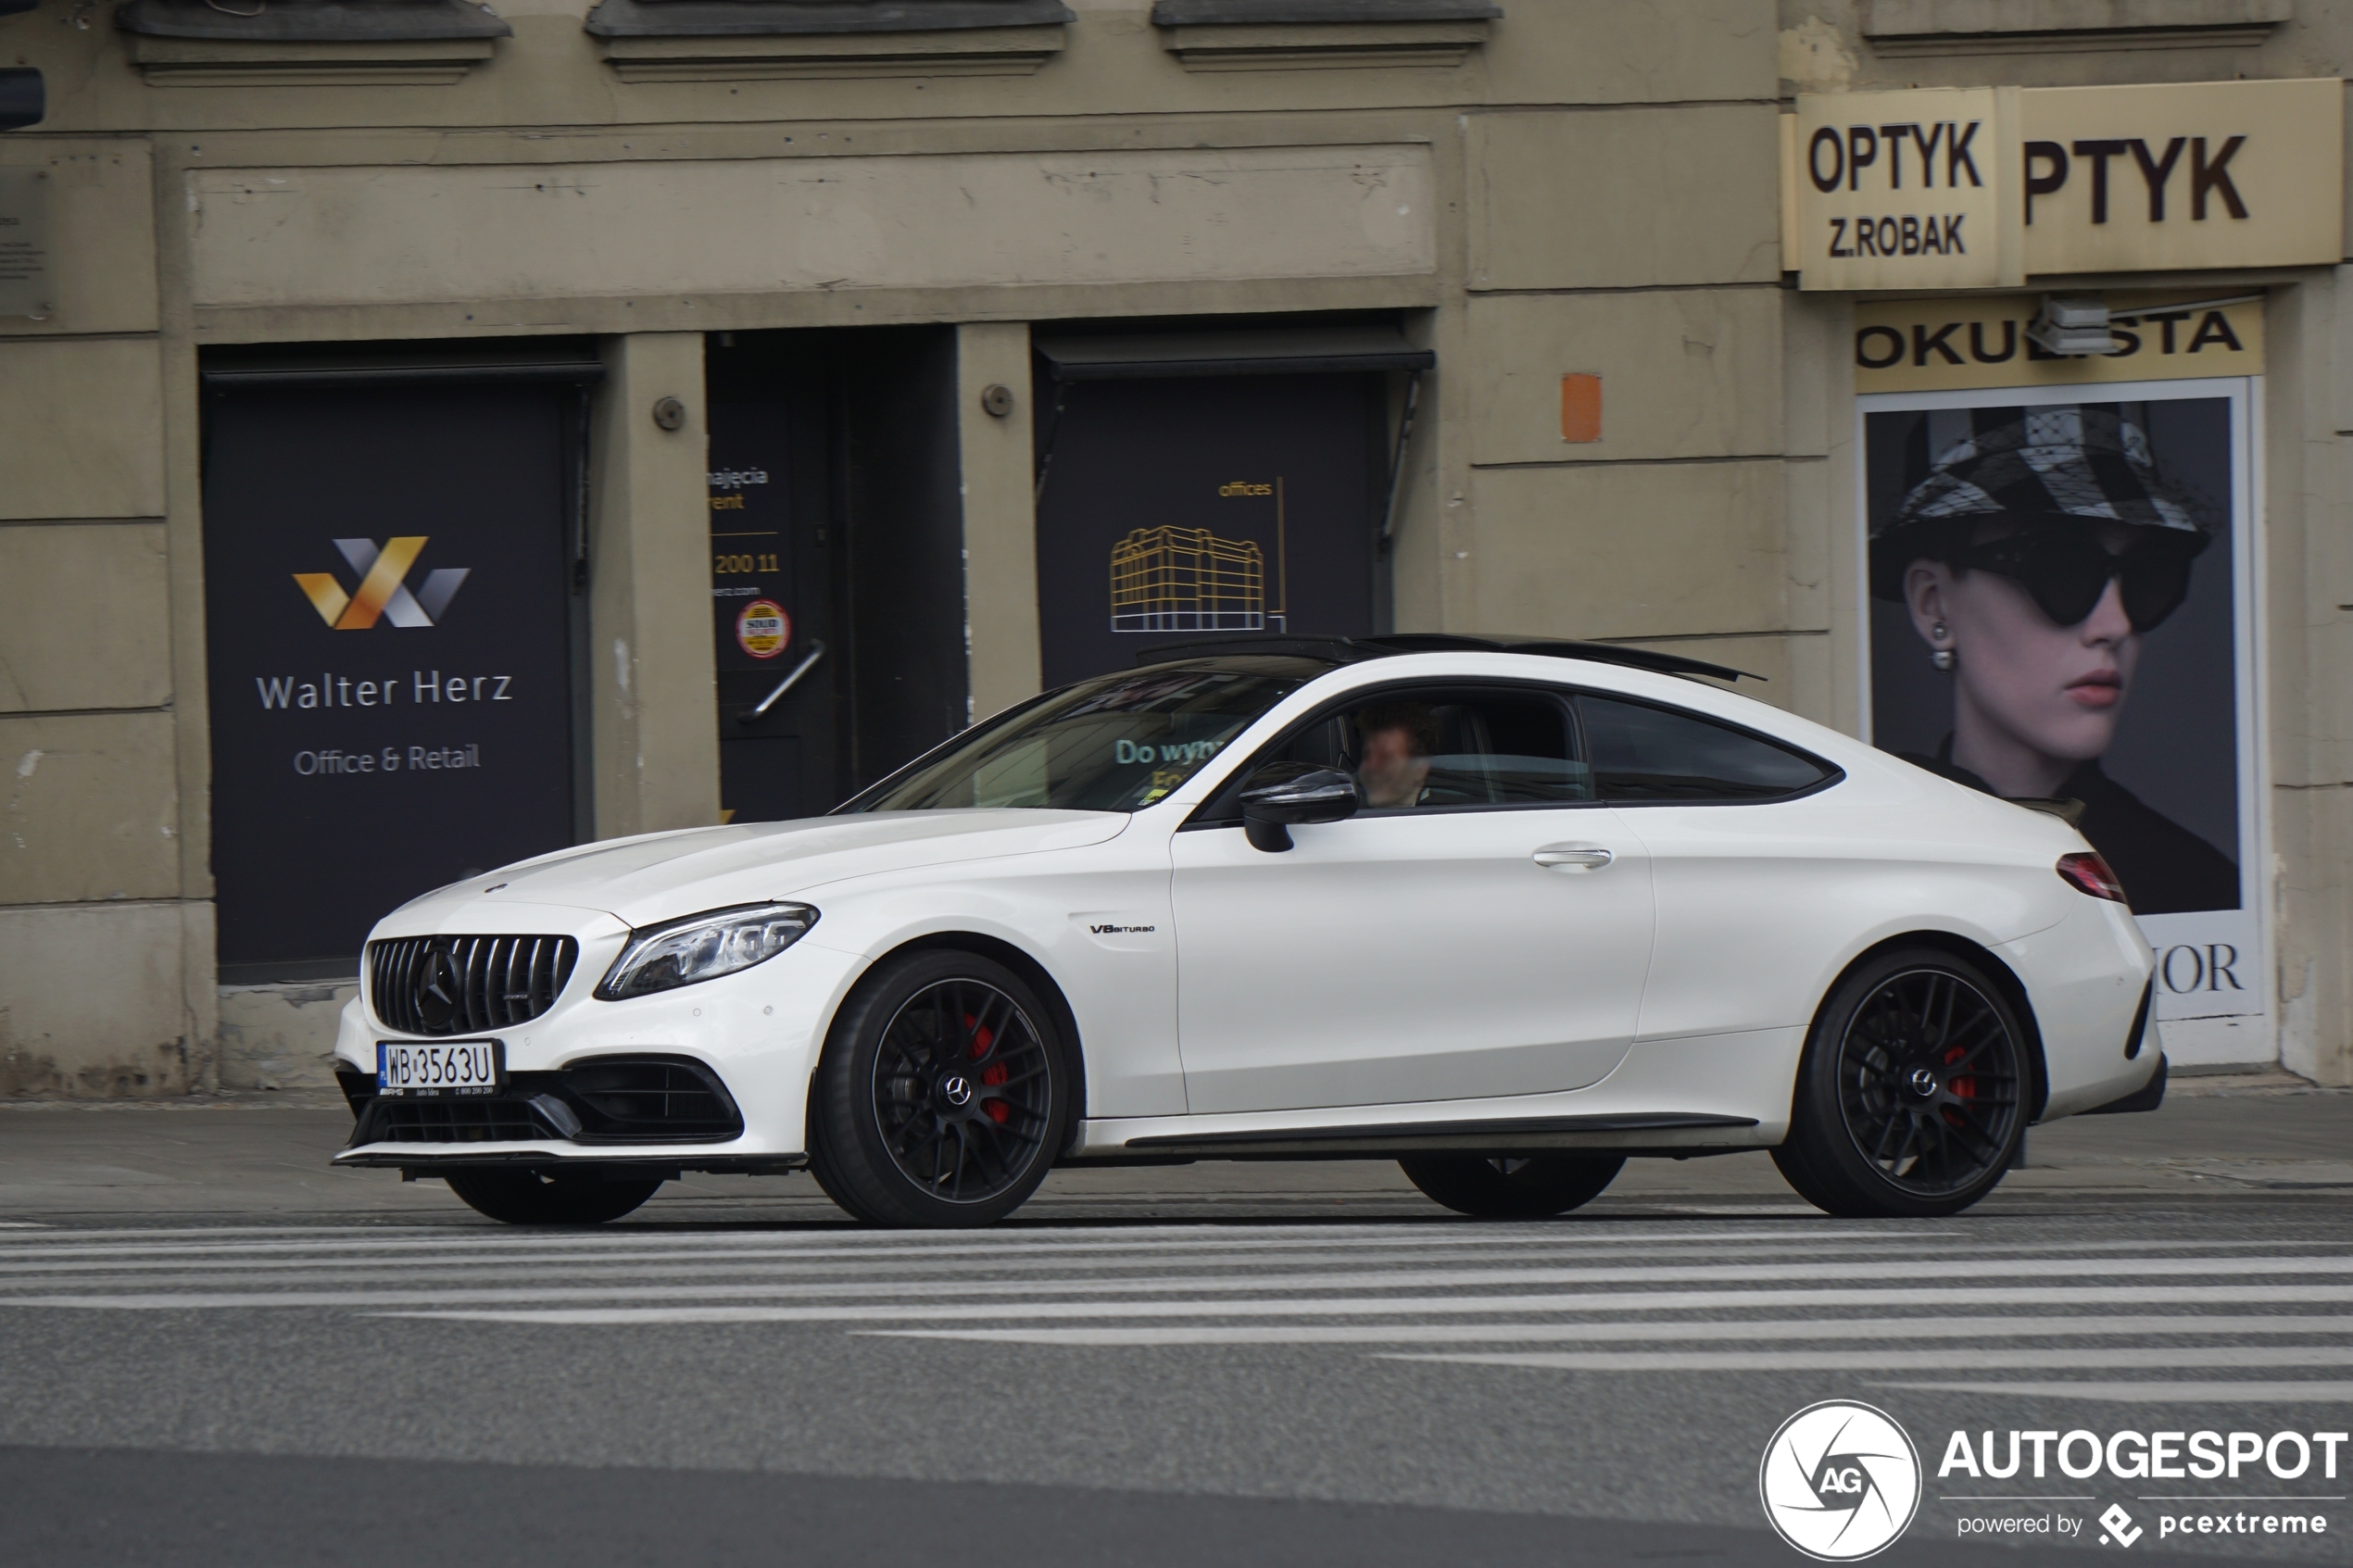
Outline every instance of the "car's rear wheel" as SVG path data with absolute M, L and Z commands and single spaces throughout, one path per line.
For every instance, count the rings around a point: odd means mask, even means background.
M 1808 1040 L 1795 1088 L 1791 1133 L 1772 1157 L 1790 1185 L 1816 1207 L 1843 1217 L 1926 1217 L 1957 1213 L 1980 1200 L 2002 1180 L 2023 1135 L 2030 1073 L 2026 1033 L 2006 995 L 1977 964 L 1940 949 L 1918 948 L 1887 953 L 1852 972 L 1831 994 Z
M 1000 963 L 972 953 L 933 950 L 887 960 L 860 985 L 837 1019 L 812 1089 L 811 1170 L 830 1198 L 861 1221 L 897 1227 L 950 1227 L 987 1224 L 1012 1211 L 1033 1193 L 1055 1162 L 1069 1112 L 1065 1049 L 1052 1015 L 1027 984 Z
M 1422 1156 L 1400 1160 L 1400 1166 L 1409 1180 L 1429 1198 L 1460 1213 L 1481 1219 L 1545 1219 L 1581 1207 L 1604 1190 L 1625 1164 L 1621 1157 L 1552 1156 L 1496 1159 L 1475 1156 Z
M 660 1178 L 614 1179 L 592 1171 L 483 1170 L 450 1173 L 447 1184 L 464 1202 L 489 1218 L 511 1224 L 599 1224 L 631 1213 L 651 1198 L 662 1184 Z

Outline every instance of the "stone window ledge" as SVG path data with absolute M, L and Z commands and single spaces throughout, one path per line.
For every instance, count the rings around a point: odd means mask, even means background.
M 1151 18 L 1168 49 L 1189 71 L 1350 68 L 1457 67 L 1486 43 L 1492 21 L 1504 13 L 1491 0 L 1156 0 Z
M 149 84 L 181 86 L 447 84 L 460 81 L 473 66 L 491 57 L 498 38 L 512 36 L 510 25 L 470 0 L 258 0 L 224 7 L 205 5 L 202 0 L 129 0 L 115 12 L 116 26 L 127 35 L 130 56 Z
M 601 0 L 586 19 L 585 30 L 602 40 L 605 57 L 623 82 L 706 82 L 816 78 L 869 78 L 1031 74 L 1063 50 L 1071 12 L 1058 0 L 900 0 L 873 4 L 799 0 Z
M 2236 47 L 2260 44 L 2293 16 L 2293 0 L 1867 0 L 1861 32 L 1876 53 L 1884 56 L 2027 52 L 2073 47 L 2104 50 L 2166 47 Z

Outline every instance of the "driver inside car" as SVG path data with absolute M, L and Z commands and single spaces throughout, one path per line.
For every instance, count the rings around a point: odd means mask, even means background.
M 1356 777 L 1367 809 L 1400 809 L 1419 805 L 1424 796 L 1439 738 L 1435 713 L 1424 704 L 1394 703 L 1367 708 L 1355 717 L 1363 751 Z

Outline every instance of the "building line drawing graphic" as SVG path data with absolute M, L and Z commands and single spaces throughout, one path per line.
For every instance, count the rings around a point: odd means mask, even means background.
M 1149 633 L 1265 630 L 1266 621 L 1263 551 L 1257 543 L 1223 538 L 1208 529 L 1164 525 L 1134 531 L 1113 546 L 1110 563 L 1112 608 L 1111 628 L 1115 633 Z
M 1114 633 L 1285 630 L 1289 617 L 1284 480 L 1278 475 L 1270 483 L 1233 482 L 1218 489 L 1220 497 L 1269 497 L 1274 501 L 1276 538 L 1274 606 L 1268 607 L 1265 551 L 1258 542 L 1223 537 L 1213 529 L 1169 525 L 1137 529 L 1114 544 L 1110 557 L 1111 629 Z
M 402 629 L 433 627 L 470 573 L 470 568 L 442 568 L 430 572 L 413 595 L 404 581 L 430 536 L 394 536 L 381 546 L 368 538 L 337 539 L 333 542 L 360 580 L 358 590 L 347 593 L 331 572 L 299 572 L 291 574 L 323 621 L 334 630 L 359 630 L 371 628 L 381 618 Z

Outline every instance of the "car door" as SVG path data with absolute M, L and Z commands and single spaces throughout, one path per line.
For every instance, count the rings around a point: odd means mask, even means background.
M 1843 776 L 1835 766 L 1768 736 L 1669 705 L 1587 692 L 1576 699 L 1598 796 L 1610 802 L 1646 848 L 1656 898 L 1656 936 L 1638 1035 L 1645 1040 L 1731 1035 L 1805 1024 L 1811 1017 L 1824 964 L 1857 927 L 1871 923 L 1871 896 L 1854 871 L 1875 852 L 1826 788 Z
M 1647 855 L 1616 811 L 1595 800 L 1564 695 L 1535 684 L 1423 684 L 1371 689 L 1313 719 L 1255 759 L 1173 839 L 1173 906 L 1177 942 L 1179 1043 L 1191 1112 L 1239 1112 L 1533 1094 L 1582 1087 L 1607 1074 L 1633 1037 L 1650 952 L 1653 902 Z M 1428 775 L 1410 804 L 1366 808 L 1345 822 L 1290 829 L 1294 847 L 1277 854 L 1251 847 L 1239 822 L 1239 789 L 1269 759 L 1356 768 L 1364 743 L 1356 719 L 1379 709 L 1427 715 Z

